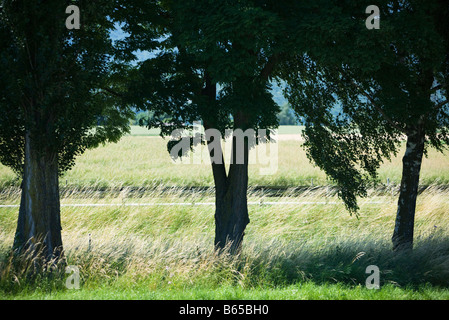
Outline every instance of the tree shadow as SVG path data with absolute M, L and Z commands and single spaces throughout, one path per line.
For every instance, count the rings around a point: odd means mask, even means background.
M 276 286 L 281 285 L 287 285 L 309 280 L 319 284 L 328 283 L 339 283 L 365 286 L 366 280 L 371 274 L 366 268 L 371 265 L 378 266 L 380 273 L 380 285 L 392 284 L 404 287 L 417 287 L 427 284 L 442 287 L 449 287 L 449 238 L 442 238 L 429 237 L 416 242 L 413 250 L 394 252 L 390 243 L 378 241 L 370 241 L 362 243 L 349 240 L 337 242 L 318 247 L 314 245 L 310 245 L 306 242 L 290 243 L 286 246 L 275 242 L 264 248 L 254 246 L 243 253 L 241 268 L 248 268 L 248 262 L 251 267 L 252 281 Z

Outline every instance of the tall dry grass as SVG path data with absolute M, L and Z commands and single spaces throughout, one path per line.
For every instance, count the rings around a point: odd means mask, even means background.
M 400 168 L 400 156 L 383 165 L 379 173 L 382 183 L 389 177 L 390 183 L 386 188 L 373 190 L 367 199 L 361 199 L 359 216 L 350 216 L 331 188 L 309 188 L 313 178 L 314 185 L 330 185 L 322 172 L 309 163 L 298 141 L 279 141 L 279 170 L 274 176 L 258 176 L 258 165 L 251 166 L 249 199 L 250 223 L 247 227 L 242 254 L 238 257 L 224 256 L 218 257 L 213 249 L 214 225 L 214 206 L 194 204 L 214 202 L 213 182 L 208 164 L 186 166 L 172 164 L 166 151 L 166 143 L 160 138 L 141 136 L 127 136 L 119 142 L 89 151 L 79 158 L 75 167 L 61 178 L 62 227 L 66 264 L 79 266 L 83 288 L 92 288 L 113 284 L 126 289 L 141 285 L 148 289 L 201 287 L 211 289 L 225 285 L 234 285 L 244 288 L 276 288 L 303 281 L 326 282 L 338 282 L 363 285 L 366 278 L 365 270 L 368 265 L 377 265 L 381 272 L 381 283 L 403 286 L 416 286 L 427 283 L 449 287 L 449 246 L 448 191 L 439 185 L 449 182 L 449 158 L 432 151 L 423 163 L 422 184 L 432 184 L 418 196 L 416 219 L 415 246 L 413 252 L 398 254 L 392 253 L 390 240 L 394 225 Z M 10 257 L 18 211 L 18 207 L 0 208 L 0 293 L 9 294 L 42 288 L 49 291 L 65 290 L 64 282 L 66 277 L 63 268 L 56 272 L 40 274 L 33 278 L 26 265 L 14 264 Z M 0 204 L 17 205 L 20 200 L 19 181 L 7 168 L 0 166 Z M 280 194 L 254 186 L 286 187 Z M 73 204 L 105 204 L 109 206 L 73 206 Z M 161 205 L 176 202 L 194 203 L 191 205 Z M 152 206 L 130 206 L 138 203 Z M 284 202 L 273 206 L 271 202 Z
M 88 151 L 76 160 L 76 165 L 60 179 L 60 187 L 79 188 L 110 188 L 117 185 L 130 186 L 137 188 L 159 185 L 170 186 L 213 186 L 213 179 L 209 163 L 184 165 L 182 164 L 173 164 L 167 151 L 167 141 L 159 137 L 149 136 L 125 136 L 117 144 L 110 144 Z M 302 146 L 302 142 L 297 140 L 280 140 L 278 146 L 278 169 L 273 175 L 261 175 L 259 170 L 267 165 L 250 164 L 249 185 L 254 186 L 288 187 L 326 185 L 330 184 L 325 175 L 321 170 L 310 163 Z M 431 149 L 423 162 L 421 176 L 422 185 L 441 184 L 449 184 L 449 157 Z M 402 171 L 401 158 L 404 150 L 402 148 L 397 157 L 393 158 L 391 162 L 386 161 L 379 170 L 379 179 L 381 183 L 399 184 Z M 19 187 L 20 181 L 10 169 L 0 165 L 0 188 L 3 189 L 10 186 Z
M 377 265 L 381 272 L 381 283 L 403 286 L 417 286 L 427 283 L 444 286 L 449 286 L 449 245 L 448 192 L 435 185 L 419 195 L 416 216 L 415 249 L 411 252 L 399 254 L 392 252 L 390 240 L 394 224 L 396 197 L 390 193 L 372 193 L 369 198 L 362 200 L 359 217 L 349 215 L 340 201 L 326 189 L 310 189 L 300 194 L 276 197 L 259 190 L 250 193 L 250 219 L 241 256 L 219 256 L 213 249 L 214 205 L 146 206 L 123 206 L 130 201 L 153 202 L 207 202 L 213 199 L 209 189 L 202 194 L 186 194 L 184 189 L 173 189 L 169 196 L 164 190 L 142 193 L 140 197 L 127 198 L 123 195 L 112 198 L 100 193 L 93 193 L 82 199 L 79 194 L 66 194 L 61 203 L 110 203 L 115 201 L 118 205 L 111 207 L 79 207 L 63 206 L 62 211 L 63 239 L 67 264 L 79 266 L 83 288 L 93 288 L 110 284 L 131 288 L 143 284 L 150 289 L 200 287 L 215 288 L 225 285 L 234 285 L 244 288 L 274 288 L 309 280 L 317 283 L 340 282 L 353 285 L 364 284 L 367 265 Z M 3 208 L 0 220 L 0 290 L 11 293 L 48 286 L 47 290 L 64 290 L 64 276 L 63 269 L 55 279 L 42 276 L 37 280 L 30 281 L 26 270 L 10 263 L 8 252 L 13 240 L 17 208 Z M 288 203 L 283 205 L 265 204 L 277 201 Z

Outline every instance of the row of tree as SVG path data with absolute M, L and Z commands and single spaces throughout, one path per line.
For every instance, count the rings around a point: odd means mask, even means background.
M 161 128 L 161 135 L 168 136 L 175 129 L 189 129 L 189 124 L 200 119 L 206 129 L 218 129 L 223 135 L 226 129 L 272 129 L 278 126 L 279 107 L 273 100 L 270 89 L 272 79 L 286 82 L 285 94 L 297 116 L 305 122 L 306 148 L 311 159 L 340 185 L 339 194 L 350 211 L 357 211 L 357 197 L 364 195 L 382 160 L 398 153 L 402 141 L 407 141 L 393 243 L 394 249 L 412 248 L 414 216 L 421 161 L 428 145 L 442 150 L 448 142 L 449 50 L 449 6 L 446 0 L 379 0 L 381 29 L 368 30 L 365 25 L 366 9 L 373 1 L 357 0 L 231 0 L 225 1 L 203 0 L 120 0 L 76 1 L 81 11 L 81 30 L 68 30 L 65 26 L 65 8 L 75 1 L 47 0 L 2 0 L 0 15 L 0 161 L 15 170 L 22 178 L 22 193 L 14 248 L 15 252 L 29 252 L 45 261 L 60 259 L 63 253 L 61 234 L 58 176 L 73 166 L 76 157 L 86 150 L 105 142 L 116 141 L 128 130 L 129 119 L 135 110 L 150 111 L 146 126 Z M 231 254 L 239 251 L 249 219 L 247 201 L 249 144 L 245 143 L 243 164 L 232 161 L 226 171 L 225 161 L 211 162 L 215 188 L 215 245 L 218 250 L 229 246 Z M 109 34 L 119 24 L 126 34 L 126 38 L 112 41 Z M 146 60 L 137 62 L 135 54 L 138 50 L 155 53 Z M 206 142 L 217 153 L 213 140 L 206 137 Z
M 281 110 L 277 116 L 279 125 L 290 125 L 290 126 L 299 124 L 298 120 L 295 115 L 294 111 L 291 108 L 287 102 L 281 106 Z M 145 126 L 150 120 L 153 116 L 153 113 L 149 111 L 136 111 L 134 118 L 130 120 L 131 125 L 138 125 Z M 167 121 L 171 118 L 167 117 L 166 119 Z

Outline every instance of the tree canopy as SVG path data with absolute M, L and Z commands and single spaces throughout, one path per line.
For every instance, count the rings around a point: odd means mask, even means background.
M 61 232 L 59 190 L 58 176 L 73 166 L 76 157 L 89 148 L 95 147 L 102 143 L 118 140 L 129 127 L 130 108 L 119 104 L 121 77 L 126 73 L 127 65 L 114 63 L 116 51 L 110 38 L 110 32 L 115 26 L 109 14 L 115 10 L 116 1 L 77 1 L 82 8 L 80 29 L 69 29 L 66 25 L 66 8 L 73 2 L 57 0 L 43 1 L 2 0 L 1 4 L 0 21 L 0 60 L 2 73 L 0 82 L 0 161 L 14 170 L 22 179 L 22 194 L 14 245 L 15 251 L 29 254 L 31 259 L 40 257 L 35 261 L 46 262 L 59 260 L 63 254 Z
M 2 75 L 0 79 L 0 108 L 2 115 L 0 122 L 0 161 L 21 174 L 23 170 L 25 130 L 29 132 L 38 150 L 48 150 L 58 155 L 59 171 L 64 172 L 74 164 L 74 159 L 86 149 L 107 141 L 117 141 L 127 129 L 127 117 L 131 115 L 130 110 L 117 104 L 117 99 L 107 91 L 113 89 L 118 91 L 118 70 L 112 61 L 115 51 L 108 34 L 115 24 L 108 18 L 108 13 L 114 10 L 115 2 L 107 1 L 92 3 L 88 1 L 78 1 L 82 9 L 82 29 L 68 30 L 64 23 L 67 17 L 65 9 L 72 1 L 47 1 L 44 6 L 38 1 L 15 1 L 3 0 L 0 15 L 0 59 L 2 67 Z
M 340 195 L 349 209 L 354 213 L 358 209 L 357 196 L 365 196 L 369 185 L 377 176 L 377 170 L 383 161 L 398 153 L 402 144 L 406 139 L 406 150 L 403 160 L 403 170 L 395 231 L 393 237 L 394 246 L 398 247 L 406 242 L 408 248 L 413 240 L 414 215 L 422 158 L 429 146 L 441 151 L 448 146 L 449 104 L 449 53 L 448 20 L 449 7 L 446 1 L 425 1 L 379 1 L 381 26 L 379 30 L 365 29 L 363 17 L 354 13 L 363 13 L 364 2 L 342 1 L 335 5 L 339 13 L 337 26 L 332 37 L 322 37 L 323 47 L 311 46 L 307 52 L 286 63 L 284 67 L 287 75 L 289 101 L 297 113 L 305 118 L 306 124 L 305 134 L 308 153 L 315 163 L 340 185 Z M 342 111 L 336 116 L 331 113 L 337 104 Z
M 448 60 L 447 23 L 443 17 L 448 10 L 442 1 L 421 2 L 417 1 L 393 2 L 387 1 L 381 2 L 381 27 L 378 31 L 365 29 L 363 13 L 364 2 L 343 1 L 336 6 L 341 12 L 334 37 L 325 39 L 321 47 L 311 46 L 307 53 L 296 57 L 294 61 L 287 62 L 284 67 L 296 72 L 287 74 L 289 81 L 288 93 L 289 101 L 295 109 L 306 121 L 307 148 L 312 159 L 332 177 L 343 186 L 342 195 L 350 209 L 357 209 L 355 195 L 365 195 L 365 182 L 376 176 L 376 170 L 382 161 L 397 153 L 400 142 L 407 133 L 420 125 L 425 132 L 429 144 L 440 149 L 448 142 L 447 128 L 448 122 L 447 106 Z M 341 112 L 336 116 L 331 113 L 337 104 L 341 107 Z

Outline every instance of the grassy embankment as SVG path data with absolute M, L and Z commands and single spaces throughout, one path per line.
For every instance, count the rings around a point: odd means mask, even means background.
M 300 194 L 285 192 L 282 197 L 275 197 L 263 190 L 250 191 L 250 218 L 242 254 L 239 258 L 218 258 L 212 250 L 214 225 L 212 189 L 189 193 L 183 190 L 183 186 L 212 186 L 209 165 L 176 165 L 171 163 L 162 139 L 146 136 L 127 136 L 118 143 L 89 151 L 77 160 L 77 166 L 61 178 L 63 239 L 68 264 L 78 266 L 81 273 L 81 290 L 69 290 L 65 288 L 66 273 L 62 272 L 31 277 L 24 267 L 11 265 L 8 258 L 17 218 L 17 208 L 0 208 L 0 298 L 13 299 L 295 299 L 449 299 L 449 245 L 448 192 L 436 186 L 449 180 L 448 157 L 431 152 L 423 165 L 423 182 L 434 186 L 424 191 L 418 198 L 414 252 L 400 255 L 391 252 L 390 238 L 393 229 L 396 198 L 394 191 L 371 194 L 369 198 L 361 200 L 360 217 L 350 216 L 338 199 L 325 188 L 309 190 Z M 310 165 L 297 141 L 279 141 L 279 170 L 274 176 L 259 176 L 257 166 L 252 167 L 250 185 L 281 186 L 307 186 L 313 178 L 316 185 L 328 183 L 322 172 Z M 0 168 L 0 180 L 3 186 L 0 196 L 0 204 L 19 204 L 19 190 L 6 187 L 15 184 L 13 176 L 6 168 Z M 381 273 L 381 290 L 365 289 L 365 270 L 368 265 L 377 265 Z M 400 174 L 400 157 L 382 166 L 380 179 L 398 183 Z M 103 207 L 84 207 L 68 205 L 85 203 L 116 204 Z M 165 205 L 173 202 L 190 202 L 198 205 Z M 148 187 L 138 192 L 131 192 L 126 187 Z M 161 205 L 141 206 L 128 205 L 136 203 L 157 203 Z M 290 202 L 283 205 L 262 204 L 269 201 Z

